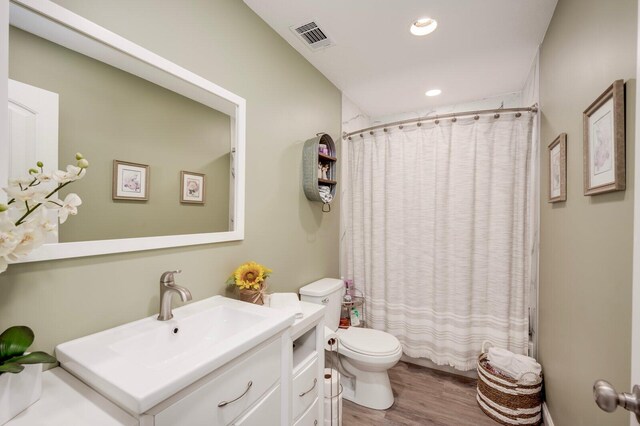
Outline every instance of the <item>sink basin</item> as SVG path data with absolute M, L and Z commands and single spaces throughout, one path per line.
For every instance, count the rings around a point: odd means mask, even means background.
M 141 414 L 187 386 L 290 326 L 295 319 L 291 314 L 219 296 L 216 296 L 172 310 L 175 318 L 167 321 L 157 321 L 156 315 L 111 329 L 61 344 L 55 350 L 61 366 L 128 411 L 134 414 Z

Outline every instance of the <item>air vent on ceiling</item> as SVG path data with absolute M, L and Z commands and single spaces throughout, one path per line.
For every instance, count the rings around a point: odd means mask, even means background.
M 300 38 L 301 38 L 306 45 L 313 50 L 329 47 L 333 44 L 331 40 L 315 21 L 312 21 L 302 25 L 291 27 L 291 30 Z

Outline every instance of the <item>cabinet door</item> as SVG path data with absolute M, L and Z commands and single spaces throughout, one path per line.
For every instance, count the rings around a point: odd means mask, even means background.
M 264 398 L 256 403 L 256 405 L 249 412 L 233 423 L 233 426 L 277 426 L 281 424 L 281 389 L 279 384 Z
M 318 358 L 314 357 L 293 379 L 292 409 L 293 419 L 297 419 L 312 403 L 318 397 L 318 388 L 323 385 L 318 376 Z
M 222 367 L 220 375 L 177 402 L 155 415 L 155 426 L 175 426 L 179 425 L 198 426 L 220 426 L 229 424 L 242 413 L 249 409 L 275 384 L 279 381 L 281 373 L 281 341 L 278 339 L 271 343 L 240 362 L 228 367 Z
M 294 426 L 316 426 L 320 425 L 319 410 L 319 403 L 320 403 L 318 399 L 316 399 L 309 409 L 295 422 Z

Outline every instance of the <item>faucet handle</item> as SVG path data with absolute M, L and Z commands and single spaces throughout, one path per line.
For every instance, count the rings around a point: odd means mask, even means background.
M 174 274 L 180 274 L 182 271 L 179 269 L 172 271 L 167 271 L 162 274 L 160 280 L 161 283 L 174 283 Z

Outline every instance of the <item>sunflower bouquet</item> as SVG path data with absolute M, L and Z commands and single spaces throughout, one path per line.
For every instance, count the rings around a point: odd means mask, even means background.
M 266 280 L 272 272 L 270 269 L 253 261 L 250 261 L 239 266 L 227 280 L 225 284 L 232 285 L 239 290 L 240 300 L 261 305 L 264 304 L 264 293 L 266 290 Z

